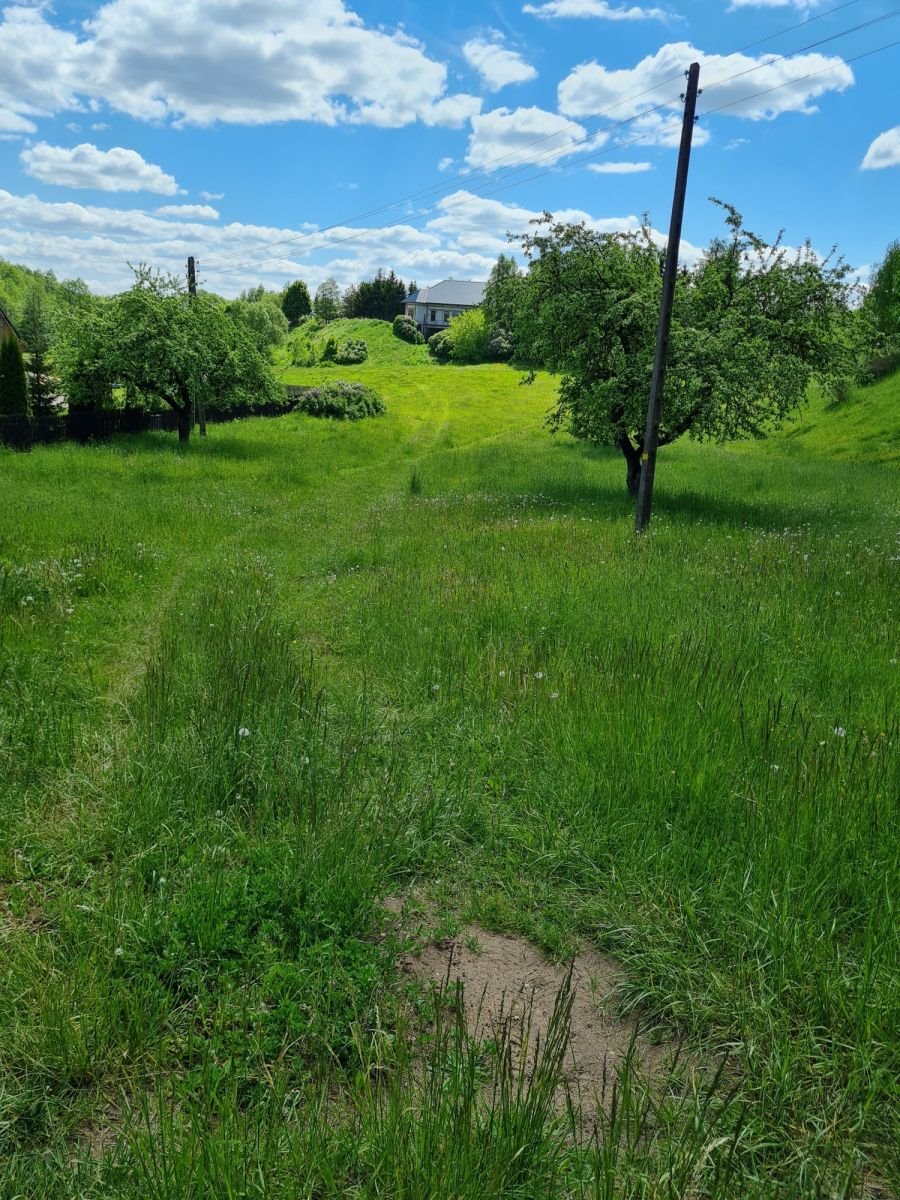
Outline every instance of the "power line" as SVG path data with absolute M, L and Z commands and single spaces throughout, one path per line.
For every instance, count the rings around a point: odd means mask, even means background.
M 825 73 L 832 69 L 830 65 L 817 71 L 723 104 L 702 114 L 702 117 L 773 92 Z M 639 144 L 655 136 L 657 131 L 652 130 L 630 139 L 588 154 L 579 159 L 577 164 L 568 164 L 559 170 L 567 170 L 588 160 L 599 157 L 613 150 L 617 151 L 631 145 Z M 348 236 L 316 245 L 310 250 L 322 250 L 345 244 L 392 226 L 393 221 L 358 230 Z M 476 199 L 486 199 L 508 189 L 543 177 L 554 172 L 547 168 L 524 179 L 510 183 L 504 178 L 497 187 L 473 194 Z M 900 45 L 900 39 L 869 50 L 842 61 L 848 63 L 855 62 Z M 276 255 L 265 259 L 248 261 L 231 269 L 237 271 L 254 266 L 263 266 L 281 260 L 285 255 Z M 434 205 L 417 214 L 415 219 L 419 221 L 435 212 L 444 211 L 453 206 L 444 206 L 443 210 Z M 620 123 L 627 124 L 648 114 L 642 113 Z
M 543 136 L 492 159 L 475 172 L 460 172 L 424 189 L 409 194 L 397 200 L 341 220 L 317 230 L 291 236 L 259 247 L 263 253 L 274 247 L 308 239 L 402 206 L 444 190 L 456 182 L 464 182 L 470 186 L 493 173 L 499 163 L 518 156 L 524 151 L 558 136 L 558 130 Z M 751 42 L 721 57 L 731 57 L 753 47 L 775 39 L 856 4 L 861 0 L 847 0 L 843 3 Z M 621 99 L 593 117 L 593 122 L 611 115 L 614 109 L 635 101 L 682 77 L 680 71 L 653 83 L 641 91 Z M 606 127 L 589 131 L 584 137 L 572 140 L 566 147 L 557 147 L 548 154 L 537 159 L 556 157 L 561 151 L 568 152 L 622 123 L 617 121 Z M 810 44 L 790 53 L 796 55 L 886 18 L 882 17 Z M 205 270 L 217 271 L 229 266 L 244 255 L 235 255 L 213 261 Z M 644 116 L 672 103 L 666 101 L 639 114 Z M 761 63 L 739 74 L 747 74 L 769 64 Z M 512 169 L 516 172 L 535 164 L 530 161 Z M 779 55 L 768 63 L 787 57 Z
M 585 154 L 575 163 L 570 163 L 558 168 L 545 169 L 524 178 L 509 182 L 512 176 L 540 162 L 523 164 L 501 176 L 499 185 L 486 191 L 479 191 L 472 193 L 478 198 L 487 198 L 511 187 L 530 182 L 558 170 L 567 170 L 584 162 L 612 151 L 618 151 L 629 145 L 644 142 L 653 137 L 657 131 L 651 130 L 646 133 L 624 142 L 619 142 L 594 152 Z M 771 64 L 798 55 L 815 46 L 842 36 L 847 36 L 880 21 L 900 14 L 900 9 L 896 9 L 882 17 L 862 23 L 847 30 L 801 48 L 790 55 L 780 55 L 745 71 L 736 72 L 732 75 L 716 81 L 703 91 L 707 92 Z M 820 75 L 832 70 L 833 64 L 829 65 L 819 70 L 760 91 L 752 93 L 709 110 L 702 115 L 707 116 L 756 98 Z M 225 270 L 236 272 L 255 266 L 263 266 L 282 260 L 287 255 L 280 254 L 260 258 L 253 258 L 232 266 L 232 260 L 225 260 L 215 264 L 207 269 L 213 273 Z M 313 251 L 326 249 L 346 243 L 390 227 L 397 222 L 392 220 L 375 226 L 366 227 L 344 237 L 313 245 L 308 250 Z M 595 133 L 594 137 L 601 133 L 633 123 L 675 103 L 677 98 L 673 96 L 657 105 L 614 123 Z M 325 228 L 269 244 L 264 249 L 311 239 L 341 227 L 339 223 Z M 440 207 L 433 205 L 415 214 L 413 219 L 407 220 L 407 224 L 414 225 L 416 221 L 439 211 L 447 212 L 458 205 L 451 204 Z M 842 59 L 843 63 L 850 63 L 890 48 L 900 43 L 893 42 L 847 59 Z M 372 212 L 384 211 L 396 207 L 405 201 L 399 201 Z M 554 158 L 559 151 L 555 150 L 542 158 Z M 431 192 L 444 189 L 445 184 L 438 188 L 431 188 Z M 580 143 L 588 142 L 590 138 L 579 139 Z M 427 192 L 412 195 L 420 195 L 424 198 Z

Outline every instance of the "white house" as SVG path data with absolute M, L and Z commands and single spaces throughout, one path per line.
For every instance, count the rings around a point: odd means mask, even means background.
M 487 282 L 473 281 L 444 280 L 430 287 L 422 288 L 405 298 L 405 314 L 413 317 L 421 333 L 427 338 L 434 333 L 447 328 L 453 319 L 461 313 L 477 307 L 482 303 Z

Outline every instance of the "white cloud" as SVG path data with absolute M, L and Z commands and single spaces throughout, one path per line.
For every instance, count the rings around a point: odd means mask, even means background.
M 341 0 L 297 4 L 295 0 L 190 0 L 107 0 L 75 32 L 54 25 L 50 5 L 5 8 L 0 33 L 4 59 L 0 104 L 24 120 L 65 110 L 98 109 L 101 103 L 141 120 L 164 120 L 201 125 L 224 122 L 252 125 L 287 120 L 306 120 L 331 125 L 348 122 L 400 127 L 420 119 L 428 124 L 460 125 L 479 108 L 478 98 L 447 95 L 447 66 L 428 57 L 422 46 L 403 32 L 371 28 Z
M 821 0 L 732 0 L 728 12 L 744 8 L 777 8 L 792 7 L 802 12 L 806 12 L 818 6 Z
M 134 150 L 118 147 L 105 151 L 87 142 L 71 148 L 50 145 L 45 142 L 40 142 L 22 151 L 20 159 L 27 174 L 46 183 L 73 188 L 89 188 L 107 191 L 146 191 L 166 195 L 174 195 L 180 190 L 174 177 L 164 172 L 159 166 L 147 162 Z
M 786 112 L 814 113 L 817 109 L 811 100 L 829 91 L 841 92 L 854 83 L 852 70 L 841 58 L 812 53 L 781 60 L 770 54 L 754 58 L 738 53 L 725 56 L 704 54 L 688 43 L 668 43 L 630 69 L 610 70 L 594 61 L 580 65 L 561 81 L 558 91 L 560 111 L 574 117 L 594 115 L 614 107 L 617 117 L 629 117 L 658 104 L 681 111 L 682 73 L 690 62 L 699 61 L 706 110 L 728 105 L 724 114 L 756 120 L 769 119 Z M 753 94 L 774 88 L 780 89 L 764 95 Z M 741 72 L 741 77 L 719 83 Z
M 455 160 L 449 156 L 445 156 L 440 159 L 437 165 L 438 172 L 444 172 L 451 168 L 454 164 Z
M 683 121 L 681 115 L 670 115 L 658 112 L 650 112 L 638 117 L 620 131 L 617 139 L 620 143 L 627 144 L 638 138 L 640 146 L 656 146 L 666 148 L 677 148 L 680 143 Z M 698 123 L 693 129 L 692 144 L 695 148 L 707 143 L 711 136 L 707 127 Z
M 601 134 L 589 139 L 583 126 L 560 115 L 536 107 L 520 108 L 514 110 L 499 108 L 473 118 L 466 162 L 474 168 L 492 164 L 498 159 L 497 167 L 506 167 L 528 162 L 550 164 L 570 154 L 598 148 L 607 140 L 608 135 Z
M 868 149 L 861 165 L 863 170 L 879 169 L 887 167 L 900 165 L 900 125 L 879 134 L 871 144 Z
M 107 293 L 126 288 L 133 279 L 126 263 L 143 261 L 174 273 L 183 273 L 188 254 L 197 256 L 200 284 L 229 297 L 258 282 L 279 289 L 287 279 L 303 278 L 312 289 L 330 275 L 342 286 L 370 276 L 380 267 L 392 267 L 407 281 L 432 282 L 448 277 L 485 279 L 499 252 L 513 252 L 506 239 L 507 232 L 522 233 L 538 212 L 459 190 L 442 198 L 431 211 L 383 228 L 338 227 L 325 233 L 307 226 L 292 229 L 232 223 L 212 224 L 174 213 L 170 216 L 142 210 L 40 200 L 35 196 L 17 196 L 0 189 L 0 256 L 29 262 L 34 267 L 52 268 L 62 277 L 81 275 L 96 290 Z M 561 221 L 582 221 L 601 232 L 635 230 L 641 224 L 636 216 L 600 217 L 572 208 L 555 214 Z M 694 261 L 700 251 L 684 242 L 685 261 Z M 428 222 L 420 229 L 409 221 Z
M 209 205 L 186 204 L 182 205 L 165 205 L 155 209 L 156 215 L 176 217 L 186 220 L 196 219 L 201 220 L 218 220 L 220 215 L 218 211 Z
M 730 140 L 723 148 L 725 151 L 732 151 L 737 149 L 744 145 L 749 144 L 750 139 L 743 137 L 737 137 Z
M 525 82 L 537 78 L 537 70 L 524 60 L 520 54 L 504 47 L 496 37 L 491 40 L 477 38 L 467 41 L 463 46 L 463 54 L 470 66 L 479 72 L 486 86 L 491 90 L 495 91 L 509 84 Z
M 636 162 L 620 161 L 612 161 L 600 163 L 592 163 L 587 165 L 587 170 L 601 174 L 631 174 L 647 172 L 653 169 L 652 163 L 643 161 Z
M 225 194 L 220 192 L 216 193 L 205 191 L 201 191 L 199 194 L 202 199 L 208 201 L 218 201 L 224 198 Z
M 36 132 L 37 127 L 34 122 L 0 105 L 0 131 L 16 135 Z
M 611 5 L 605 0 L 548 0 L 538 5 L 526 4 L 523 8 L 523 12 L 545 19 L 558 18 L 598 18 L 616 21 L 628 21 L 650 19 L 665 19 L 670 15 L 660 8 L 644 8 L 637 6 L 624 7 Z

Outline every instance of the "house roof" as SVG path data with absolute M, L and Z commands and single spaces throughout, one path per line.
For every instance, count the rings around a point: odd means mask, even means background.
M 17 337 L 20 337 L 18 331 L 12 321 L 2 307 L 0 305 L 0 320 L 5 321 L 9 326 Z
M 406 298 L 406 303 L 443 304 L 475 307 L 482 302 L 486 285 L 485 281 L 463 281 L 447 279 L 429 287 L 420 289 Z

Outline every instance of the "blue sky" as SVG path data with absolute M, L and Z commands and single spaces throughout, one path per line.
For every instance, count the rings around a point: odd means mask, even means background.
M 382 266 L 422 285 L 447 277 L 484 278 L 507 239 L 544 210 L 606 230 L 634 228 L 645 211 L 660 232 L 667 226 L 680 120 L 681 73 L 695 57 L 701 62 L 701 95 L 684 228 L 684 257 L 690 261 L 723 228 L 711 194 L 737 205 L 754 231 L 798 244 L 807 236 L 821 254 L 835 244 L 865 274 L 900 230 L 900 19 L 891 0 L 672 0 L 525 0 L 423 4 L 418 0 L 73 0 L 0 6 L 0 255 L 111 291 L 128 285 L 130 261 L 183 272 L 186 254 L 195 254 L 205 285 L 228 296 L 258 281 L 275 288 L 298 276 L 314 287 L 329 275 L 345 286 Z

